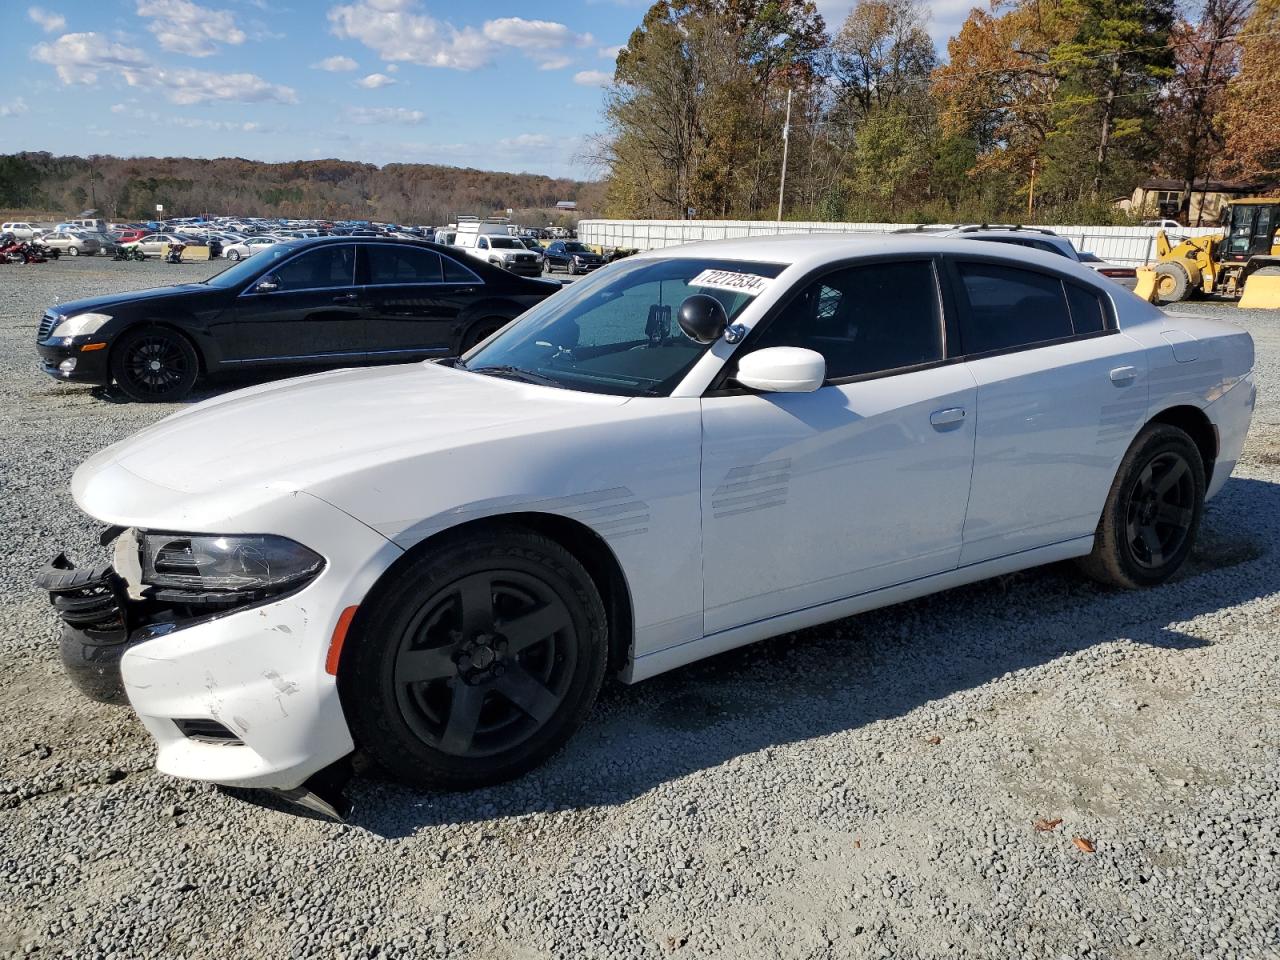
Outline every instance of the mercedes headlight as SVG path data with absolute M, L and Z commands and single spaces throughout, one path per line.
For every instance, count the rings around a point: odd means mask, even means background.
M 63 318 L 59 321 L 50 334 L 51 338 L 68 338 L 96 333 L 105 323 L 112 319 L 110 315 L 89 312 Z
M 166 592 L 173 591 L 261 596 L 281 593 L 297 588 L 314 578 L 324 566 L 324 559 L 305 546 L 287 538 L 273 535 L 198 535 L 143 533 L 141 537 L 141 579 L 144 584 Z

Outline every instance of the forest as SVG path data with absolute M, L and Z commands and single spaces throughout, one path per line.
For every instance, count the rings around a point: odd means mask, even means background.
M 237 158 L 211 159 L 91 156 L 54 156 L 47 153 L 28 152 L 0 156 L 0 210 L 37 216 L 66 216 L 91 207 L 112 219 L 128 220 L 153 218 L 157 203 L 171 216 L 222 214 L 243 216 L 354 219 L 437 225 L 449 222 L 458 214 L 503 214 L 510 207 L 519 223 L 557 222 L 556 202 L 574 199 L 588 214 L 600 206 L 601 185 L 529 174 L 503 173 L 426 164 L 391 164 L 384 166 L 338 160 L 267 163 Z
M 608 130 L 595 140 L 594 155 L 608 171 L 605 211 L 615 217 L 772 218 L 777 215 L 784 143 L 788 154 L 781 216 L 791 219 L 886 221 L 1124 222 L 1114 202 L 1150 176 L 1172 178 L 1187 186 L 1205 178 L 1264 183 L 1280 181 L 1280 0 L 1143 0 L 996 0 L 973 8 L 942 56 L 930 36 L 927 6 L 918 0 L 860 0 L 841 23 L 827 25 L 811 0 L 658 0 L 619 55 L 606 104 Z

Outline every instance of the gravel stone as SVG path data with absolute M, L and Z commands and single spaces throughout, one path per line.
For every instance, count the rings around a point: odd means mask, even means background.
M 0 267 L 0 518 L 0 677 L 0 898 L 0 956 L 222 959 L 239 956 L 383 958 L 743 958 L 777 957 L 1008 958 L 1280 958 L 1280 550 L 1280 315 L 1199 302 L 1178 309 L 1241 322 L 1257 340 L 1259 403 L 1250 440 L 1235 476 L 1207 511 L 1199 545 L 1185 573 L 1166 587 L 1138 593 L 1103 591 L 1062 566 L 1021 573 L 758 644 L 632 687 L 609 685 L 585 727 L 561 756 L 517 782 L 464 794 L 429 794 L 364 776 L 353 782 L 351 823 L 333 824 L 248 795 L 157 775 L 151 743 L 129 710 L 93 704 L 74 693 L 57 664 L 54 617 L 31 575 L 60 548 L 85 561 L 100 556 L 96 525 L 76 512 L 67 488 L 72 471 L 88 455 L 181 407 L 124 403 L 113 392 L 56 384 L 37 369 L 32 336 L 41 311 L 56 300 L 204 278 L 209 264 L 121 263 L 85 257 L 42 265 Z M 256 381 L 241 379 L 202 386 L 201 398 Z M 1071 838 L 1089 837 L 1097 852 L 1083 855 Z

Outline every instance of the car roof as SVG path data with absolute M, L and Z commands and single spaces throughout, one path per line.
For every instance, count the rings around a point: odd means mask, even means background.
M 866 257 L 946 254 L 1008 261 L 1011 265 L 1024 264 L 1070 274 L 1096 286 L 1101 286 L 1094 271 L 1069 258 L 1028 247 L 1000 243 L 974 244 L 971 234 L 948 236 L 923 232 L 907 234 L 858 234 L 836 233 L 786 234 L 694 242 L 674 247 L 648 250 L 635 255 L 640 258 L 708 258 L 767 262 L 808 271 L 844 260 Z

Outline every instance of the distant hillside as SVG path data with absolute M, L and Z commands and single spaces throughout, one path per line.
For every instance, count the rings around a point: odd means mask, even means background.
M 95 206 L 104 216 L 117 219 L 149 219 L 160 203 L 169 217 L 208 214 L 363 219 L 416 224 L 443 224 L 458 214 L 491 215 L 512 208 L 518 221 L 529 222 L 553 220 L 557 201 L 576 200 L 579 215 L 594 215 L 601 203 L 603 185 L 531 174 L 502 173 L 427 164 L 390 164 L 383 167 L 350 161 L 326 160 L 268 163 L 243 159 L 137 158 L 58 156 L 40 152 L 0 155 L 0 210 L 71 214 Z

